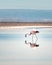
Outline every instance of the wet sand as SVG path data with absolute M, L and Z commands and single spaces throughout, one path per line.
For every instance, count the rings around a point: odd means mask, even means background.
M 0 22 L 0 27 L 13 26 L 52 26 L 52 22 Z

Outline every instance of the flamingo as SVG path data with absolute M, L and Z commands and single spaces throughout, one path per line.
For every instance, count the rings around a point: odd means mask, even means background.
M 31 31 L 29 35 L 39 33 L 39 31 Z
M 24 35 L 26 36 L 25 37 L 27 37 L 27 35 L 28 35 L 39 33 L 39 31 L 32 31 L 28 34 L 28 33 Z
M 27 37 L 27 35 L 32 35 L 32 42 L 29 42 L 27 43 L 26 39 L 25 42 L 27 44 L 30 44 L 30 47 L 39 47 L 38 43 L 37 45 L 36 43 L 38 39 L 36 35 L 36 33 L 39 33 L 39 31 L 33 31 L 35 30 L 32 31 L 28 34 L 29 33 L 25 34 L 25 37 Z M 33 35 L 35 35 L 36 39 L 35 44 L 33 40 Z

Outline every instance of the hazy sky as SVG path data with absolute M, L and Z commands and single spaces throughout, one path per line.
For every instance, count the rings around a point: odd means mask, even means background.
M 47 10 L 52 9 L 52 0 L 0 0 L 0 9 L 4 9 L 2 8 L 7 9 L 9 8 L 10 10 L 11 8 L 14 9 L 14 8 L 17 9 L 49 9 Z

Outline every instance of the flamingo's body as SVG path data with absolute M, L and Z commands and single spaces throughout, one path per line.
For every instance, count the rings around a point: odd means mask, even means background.
M 31 30 L 30 35 L 33 34 L 39 33 L 39 31 L 32 31 Z

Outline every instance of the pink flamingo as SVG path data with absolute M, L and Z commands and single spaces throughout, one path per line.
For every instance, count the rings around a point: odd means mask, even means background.
M 27 36 L 28 35 L 32 35 L 32 42 L 27 43 L 27 41 L 25 41 L 26 44 L 30 44 L 31 47 L 39 47 L 39 45 L 35 43 L 37 42 L 38 38 L 37 39 L 36 33 L 39 33 L 39 31 L 33 31 L 35 30 L 31 31 L 30 33 L 25 35 L 26 38 Z M 34 44 L 33 39 L 33 35 L 35 35 L 36 36 L 36 40 Z
M 32 31 L 28 34 L 28 33 L 24 35 L 26 36 L 25 37 L 27 37 L 27 35 L 28 35 L 39 33 L 39 31 Z
M 31 31 L 29 35 L 39 33 L 39 31 Z

